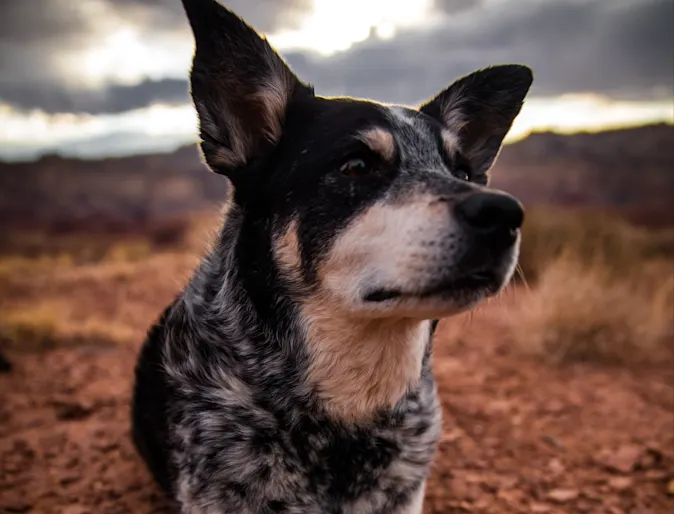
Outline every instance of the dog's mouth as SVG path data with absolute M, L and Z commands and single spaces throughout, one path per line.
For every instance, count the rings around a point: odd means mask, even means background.
M 364 296 L 364 301 L 370 303 L 378 303 L 400 299 L 415 299 L 422 300 L 434 298 L 448 299 L 459 298 L 478 293 L 487 294 L 495 294 L 501 288 L 501 281 L 496 272 L 489 270 L 478 271 L 456 278 L 442 280 L 431 287 L 412 292 L 408 292 L 397 289 L 380 288 L 372 291 Z

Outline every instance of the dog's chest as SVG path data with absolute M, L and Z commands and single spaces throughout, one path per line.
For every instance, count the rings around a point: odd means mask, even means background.
M 183 412 L 176 428 L 179 483 L 202 483 L 200 491 L 186 489 L 178 485 L 184 492 L 183 502 L 217 502 L 224 508 L 249 508 L 253 512 L 279 508 L 283 511 L 297 512 L 386 513 L 408 498 L 426 477 L 440 431 L 439 410 L 433 384 L 428 380 L 417 394 L 410 395 L 396 415 L 367 426 L 345 427 L 317 417 L 306 417 L 288 426 L 264 409 L 251 405 L 247 408 L 202 403 L 193 399 L 183 404 L 191 412 Z

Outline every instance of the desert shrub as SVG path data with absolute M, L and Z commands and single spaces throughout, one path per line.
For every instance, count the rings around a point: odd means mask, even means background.
M 152 254 L 152 248 L 150 242 L 143 240 L 131 241 L 121 242 L 111 246 L 100 260 L 104 261 L 123 262 L 135 262 L 147 259 Z
M 158 223 L 148 229 L 148 236 L 151 246 L 158 250 L 182 248 L 185 244 L 189 227 L 188 219 L 174 219 L 162 223 Z
M 632 268 L 618 279 L 601 264 L 582 262 L 577 254 L 566 253 L 551 261 L 541 273 L 538 281 L 520 300 L 511 317 L 515 341 L 526 351 L 556 362 L 583 360 L 610 363 L 638 362 L 654 360 L 670 354 L 674 321 L 674 277 L 670 260 L 653 261 Z
M 27 349 L 43 349 L 87 343 L 126 343 L 134 340 L 135 335 L 130 327 L 95 317 L 89 317 L 85 319 L 77 319 L 62 302 L 49 301 L 36 303 L 18 308 L 3 311 L 0 315 L 0 336 L 18 348 Z
M 645 261 L 668 259 L 674 259 L 674 230 L 668 229 L 655 230 L 635 227 L 618 217 L 588 210 L 576 210 L 538 207 L 528 210 L 522 233 L 522 244 L 519 265 L 529 284 L 535 282 L 552 262 L 556 261 L 563 255 L 570 257 L 579 263 L 603 269 L 602 273 L 617 280 L 625 275 L 629 275 L 634 267 L 642 267 Z

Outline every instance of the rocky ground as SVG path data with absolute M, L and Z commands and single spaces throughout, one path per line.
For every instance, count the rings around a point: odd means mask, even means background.
M 555 367 L 522 357 L 507 338 L 507 301 L 494 302 L 476 315 L 441 324 L 434 359 L 444 410 L 445 430 L 427 492 L 425 513 L 564 513 L 649 514 L 674 512 L 674 372 L 669 364 L 641 369 L 609 368 L 581 364 Z M 134 451 L 129 438 L 129 395 L 136 347 L 94 343 L 39 352 L 10 351 L 15 371 L 0 376 L 0 512 L 84 514 L 171 513 Z

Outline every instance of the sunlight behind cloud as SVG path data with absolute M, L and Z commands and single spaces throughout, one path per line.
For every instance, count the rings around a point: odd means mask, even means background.
M 77 3 L 78 8 L 95 27 L 96 37 L 87 41 L 76 50 L 71 50 L 58 57 L 58 65 L 62 72 L 64 81 L 94 89 L 109 83 L 132 85 L 147 79 L 186 77 L 192 55 L 193 48 L 185 33 L 167 32 L 149 32 L 147 27 L 141 24 L 137 25 L 120 15 L 111 2 L 102 0 L 87 0 Z
M 294 49 L 310 49 L 322 55 L 329 55 L 349 49 L 353 44 L 363 41 L 373 32 L 383 39 L 389 39 L 395 36 L 397 30 L 419 26 L 428 23 L 433 0 L 419 0 L 415 1 L 403 0 L 314 0 L 314 7 L 298 30 L 281 32 L 269 35 L 270 42 L 281 50 Z
M 84 83 L 94 88 L 108 82 L 131 85 L 148 78 L 157 79 L 186 75 L 191 58 L 192 47 L 180 38 L 168 36 L 150 41 L 144 41 L 141 32 L 134 27 L 127 25 L 121 27 L 94 45 L 86 49 L 83 54 L 73 58 L 73 63 L 82 76 Z
M 84 4 L 100 22 L 100 36 L 82 51 L 68 55 L 62 67 L 72 81 L 94 88 L 109 82 L 129 85 L 138 83 L 148 78 L 154 79 L 182 77 L 187 74 L 192 56 L 193 45 L 187 31 L 176 33 L 153 34 L 150 39 L 143 33 L 144 28 L 135 26 L 117 16 L 106 4 L 96 0 L 90 0 Z M 314 0 L 313 8 L 306 16 L 298 29 L 281 31 L 268 35 L 270 42 L 281 51 L 301 49 L 313 51 L 325 56 L 349 49 L 353 45 L 366 39 L 372 33 L 382 39 L 392 39 L 400 29 L 416 27 L 429 23 L 433 0 L 419 0 L 412 2 L 405 0 Z
M 12 160 L 30 159 L 40 154 L 57 150 L 64 155 L 95 157 L 169 150 L 180 145 L 195 142 L 197 135 L 197 119 L 192 105 L 172 106 L 157 104 L 150 107 L 113 115 L 96 116 L 67 114 L 49 115 L 39 111 L 18 112 L 0 103 L 0 158 Z M 672 101 L 640 103 L 613 101 L 597 95 L 568 95 L 557 98 L 533 98 L 526 103 L 507 138 L 511 142 L 521 139 L 533 131 L 550 130 L 561 133 L 583 130 L 591 131 L 661 122 L 674 124 L 674 109 Z
M 513 141 L 525 137 L 532 131 L 552 131 L 560 133 L 571 133 L 581 131 L 597 131 L 636 125 L 662 122 L 674 124 L 674 104 L 672 99 L 654 102 L 639 102 L 617 101 L 595 94 L 569 94 L 554 98 L 533 98 L 526 101 L 521 113 L 516 119 L 506 140 Z
M 55 151 L 68 155 L 93 157 L 127 153 L 121 148 L 111 148 L 105 141 L 121 137 L 126 139 L 129 154 L 139 150 L 150 151 L 165 150 L 183 144 L 187 144 L 196 140 L 197 132 L 197 118 L 192 105 L 172 106 L 157 104 L 150 107 L 113 115 L 94 116 L 90 115 L 61 114 L 49 115 L 40 111 L 32 111 L 28 113 L 18 112 L 5 105 L 0 104 L 0 158 L 12 160 L 20 160 L 33 157 L 37 154 Z M 96 141 L 95 147 L 87 148 L 87 143 Z M 157 143 L 160 138 L 166 138 L 166 144 Z

